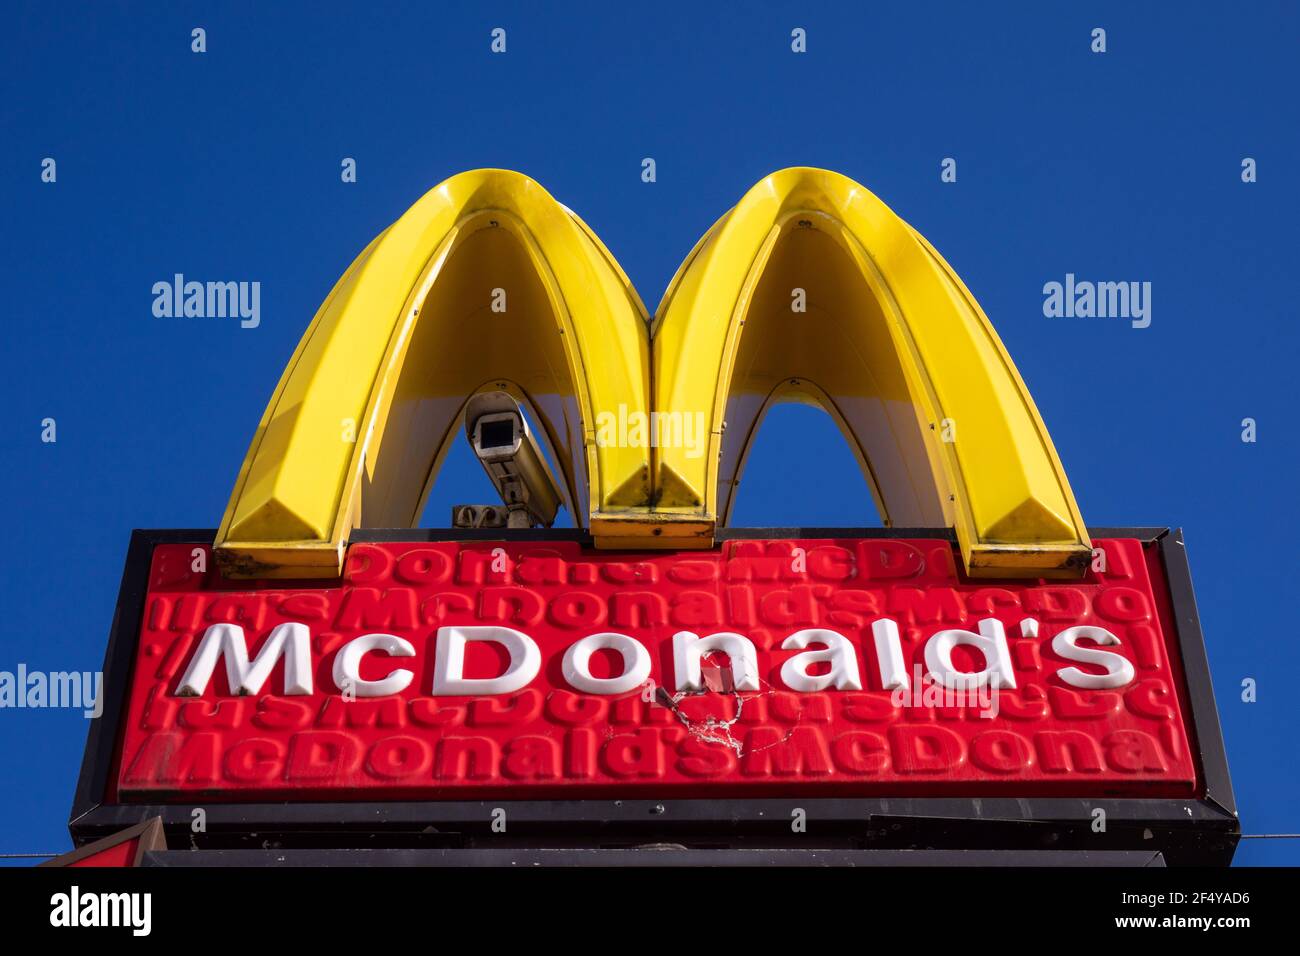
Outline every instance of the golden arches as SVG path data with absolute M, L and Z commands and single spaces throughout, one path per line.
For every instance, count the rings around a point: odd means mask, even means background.
M 483 388 L 505 387 L 530 405 L 555 454 L 575 517 L 602 547 L 706 547 L 727 514 L 747 449 L 764 410 L 776 397 L 791 396 L 822 405 L 836 418 L 864 467 L 882 515 L 894 526 L 954 526 L 970 574 L 1073 575 L 1084 569 L 1091 546 L 1060 462 L 1024 384 L 978 304 L 934 249 L 867 189 L 833 172 L 798 167 L 773 174 L 754 186 L 699 242 L 673 280 L 648 336 L 644 308 L 621 269 L 586 226 L 527 177 L 495 169 L 464 173 L 436 187 L 364 251 L 322 306 L 285 372 L 243 467 L 217 541 L 224 566 L 238 574 L 290 575 L 337 574 L 350 528 L 413 524 L 468 396 Z M 698 422 L 704 442 L 652 441 L 653 425 L 636 441 L 605 426 L 638 418 L 690 429 Z M 355 444 L 339 438 L 348 419 L 356 423 Z

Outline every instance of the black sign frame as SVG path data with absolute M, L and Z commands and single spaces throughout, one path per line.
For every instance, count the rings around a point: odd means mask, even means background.
M 170 847 L 221 850 L 391 850 L 395 862 L 413 850 L 438 850 L 428 859 L 451 863 L 488 865 L 500 849 L 589 850 L 665 847 L 691 860 L 691 850 L 769 850 L 788 862 L 795 855 L 851 851 L 943 850 L 988 857 L 989 851 L 1059 851 L 1085 862 L 1088 853 L 1126 851 L 1135 860 L 1158 854 L 1170 865 L 1228 865 L 1240 838 L 1240 828 L 1182 531 L 1163 528 L 1095 528 L 1092 538 L 1135 538 L 1158 551 L 1165 570 L 1190 712 L 1192 746 L 1205 795 L 1194 799 L 884 797 L 876 798 L 596 799 L 500 801 L 206 803 L 202 831 L 196 832 L 192 805 L 110 802 L 105 798 L 121 735 L 120 725 L 136 649 L 154 546 L 175 543 L 211 544 L 213 530 L 137 530 L 132 533 L 104 665 L 104 710 L 91 725 L 68 826 L 77 846 L 160 816 Z M 356 530 L 351 542 L 482 540 L 591 542 L 581 530 Z M 956 538 L 948 529 L 748 528 L 718 530 L 718 540 L 789 538 Z M 789 822 L 796 807 L 806 814 L 806 832 L 794 834 Z M 507 832 L 493 832 L 494 809 L 506 809 Z M 1106 831 L 1093 832 L 1093 810 L 1105 810 Z

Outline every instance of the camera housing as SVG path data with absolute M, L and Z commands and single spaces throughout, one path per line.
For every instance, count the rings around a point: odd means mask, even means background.
M 551 527 L 563 499 L 563 492 L 530 429 L 517 401 L 505 391 L 491 391 L 476 394 L 467 402 L 465 414 L 466 436 L 475 454 L 499 493 L 507 511 L 505 526 L 511 528 Z M 459 528 L 472 515 L 480 520 L 469 526 L 486 527 L 501 526 L 483 519 L 493 506 L 455 506 L 453 510 L 453 524 Z

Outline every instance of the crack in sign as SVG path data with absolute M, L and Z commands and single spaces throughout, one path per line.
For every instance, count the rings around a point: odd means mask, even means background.
M 738 759 L 746 755 L 743 743 L 733 735 L 732 728 L 741 718 L 746 701 L 774 694 L 776 690 L 760 677 L 759 681 L 766 688 L 758 693 L 746 696 L 735 689 L 732 673 L 729 666 L 710 666 L 704 672 L 706 689 L 698 691 L 685 691 L 672 695 L 662 685 L 655 689 L 655 701 L 672 711 L 690 735 L 701 742 L 717 744 L 732 749 Z M 736 711 L 731 719 L 720 719 L 710 714 L 701 721 L 694 720 L 682 711 L 679 705 L 685 698 L 702 696 L 711 692 L 725 694 L 736 700 Z M 794 727 L 779 740 L 752 749 L 747 753 L 755 753 L 786 743 L 793 735 Z M 704 660 L 712 665 L 708 655 Z

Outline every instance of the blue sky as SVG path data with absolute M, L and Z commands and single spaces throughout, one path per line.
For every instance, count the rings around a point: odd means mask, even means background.
M 759 177 L 789 164 L 831 167 L 867 185 L 937 246 L 983 305 L 1031 389 L 1090 525 L 1182 525 L 1187 538 L 1236 793 L 1246 833 L 1300 832 L 1296 614 L 1296 433 L 1292 397 L 1297 356 L 1293 218 L 1297 203 L 1297 9 L 1289 3 L 1187 4 L 671 4 L 644 5 L 382 4 L 9 4 L 0 38 L 0 194 L 6 307 L 0 398 L 0 491 L 8 502 L 0 561 L 0 669 L 98 669 L 132 527 L 215 527 L 266 399 L 313 312 L 357 251 L 430 187 L 462 169 L 502 165 L 532 175 L 596 229 L 652 307 L 692 243 Z M 830 421 L 804 409 L 781 409 L 762 431 L 734 517 L 739 525 L 876 523 L 869 497 Z M 0 717 L 0 852 L 61 851 L 87 724 L 76 712 L 5 710 Z M 242 330 L 234 320 L 154 318 L 151 286 L 174 275 L 262 282 L 261 326 Z M 1043 317 L 1043 284 L 1071 272 L 1082 278 L 1152 282 L 1152 323 Z M 477 464 L 458 451 L 429 505 L 430 523 L 442 523 L 452 500 L 489 500 Z M 1300 840 L 1249 840 L 1237 854 L 1241 863 L 1300 863 Z M 488 51 L 493 27 L 507 29 L 507 54 Z M 808 53 L 790 52 L 791 28 L 807 29 Z M 340 182 L 341 158 L 357 158 L 358 182 Z M 190 30 L 206 28 L 208 52 L 191 53 Z M 958 182 L 940 182 L 942 158 L 957 159 Z M 1107 29 L 1107 53 L 1090 52 L 1092 28 Z M 42 158 L 57 159 L 57 183 L 41 183 Z M 1242 183 L 1242 158 L 1257 159 L 1258 182 Z M 640 181 L 642 158 L 656 159 L 657 183 Z M 57 443 L 41 443 L 43 418 L 57 420 Z M 1245 677 L 1258 681 L 1258 702 L 1240 701 Z M 1240 440 L 1244 417 L 1257 420 L 1258 441 Z

